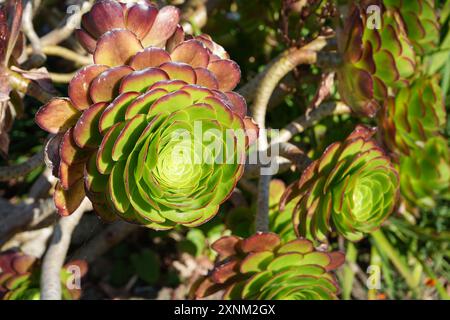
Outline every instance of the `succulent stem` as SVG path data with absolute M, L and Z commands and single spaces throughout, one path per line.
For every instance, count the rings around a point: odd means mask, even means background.
M 356 262 L 358 251 L 355 245 L 351 242 L 347 242 L 346 255 L 346 263 L 343 267 L 341 273 L 342 271 L 342 295 L 344 300 L 350 300 L 351 298 L 352 290 L 355 278 L 355 274 L 352 269 L 350 265 L 351 264 Z
M 258 151 L 265 152 L 268 148 L 267 134 L 265 128 L 265 119 L 268 105 L 270 98 L 276 87 L 283 77 L 296 68 L 299 64 L 312 64 L 317 62 L 317 51 L 321 50 L 326 46 L 327 42 L 324 37 L 320 37 L 300 49 L 292 48 L 286 51 L 267 69 L 256 90 L 255 99 L 252 108 L 252 114 L 255 121 L 258 125 L 260 129 L 260 136 L 258 140 Z M 261 175 L 258 184 L 258 190 L 257 211 L 255 221 L 256 231 L 264 232 L 268 231 L 268 213 L 269 209 L 268 204 L 269 192 L 268 192 L 271 176 L 269 175 Z
M 91 209 L 91 203 L 86 197 L 80 206 L 71 216 L 60 219 L 56 224 L 54 234 L 48 249 L 43 260 L 41 280 L 41 300 L 61 300 L 61 290 L 60 271 L 64 264 L 71 240 L 72 233 L 83 215 L 83 213 Z
M 59 73 L 49 73 L 49 75 L 51 79 L 54 83 L 69 83 L 74 76 L 76 74 L 74 73 L 61 74 Z
M 278 143 L 286 142 L 290 140 L 294 135 L 304 132 L 308 128 L 325 117 L 332 115 L 336 115 L 349 114 L 351 111 L 347 105 L 342 102 L 329 102 L 321 105 L 317 108 L 312 111 L 309 115 L 304 115 L 296 119 L 283 129 L 281 131 L 279 135 L 276 139 L 271 140 L 271 144 Z
M 79 54 L 67 48 L 55 45 L 49 45 L 51 46 L 46 46 L 42 48 L 42 52 L 47 55 L 52 56 L 57 56 L 74 62 L 80 65 L 87 65 L 92 63 L 92 58 L 81 54 Z M 32 53 L 32 49 L 28 47 L 27 51 L 30 55 Z
M 44 164 L 43 152 L 41 151 L 34 155 L 24 162 L 16 165 L 0 167 L 0 181 L 6 181 L 27 175 L 29 173 L 40 166 Z
M 31 80 L 27 79 L 18 73 L 13 71 L 9 70 L 8 75 L 9 82 L 12 88 L 20 92 L 28 95 L 38 100 L 43 103 L 46 103 L 52 99 L 54 95 L 44 90 Z

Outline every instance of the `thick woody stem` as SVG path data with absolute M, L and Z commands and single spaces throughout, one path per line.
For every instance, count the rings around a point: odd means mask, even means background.
M 3 207 L 0 210 L 0 246 L 1 246 L 10 239 L 13 235 L 19 231 L 26 230 L 32 228 L 54 214 L 56 210 L 54 205 L 53 198 L 48 198 L 30 202 L 30 200 L 25 201 L 25 202 L 15 206 L 4 200 L 0 199 L 0 205 Z
M 7 166 L 3 167 L 0 167 L 0 181 L 6 181 L 24 176 L 44 164 L 43 152 L 38 152 L 26 161 L 23 163 L 16 165 Z
M 258 140 L 258 150 L 261 154 L 267 151 L 268 147 L 267 132 L 266 133 L 265 120 L 268 103 L 277 85 L 281 80 L 285 76 L 300 64 L 311 64 L 317 62 L 317 51 L 323 50 L 327 43 L 326 38 L 320 37 L 300 49 L 296 48 L 290 49 L 281 55 L 265 72 L 256 90 L 255 99 L 252 108 L 252 114 L 255 121 L 258 125 L 260 129 L 260 136 Z M 269 228 L 268 225 L 268 215 L 269 207 L 268 203 L 269 195 L 269 187 L 271 175 L 266 172 L 260 175 L 258 186 L 257 213 L 255 223 L 257 232 L 267 232 Z
M 61 300 L 61 286 L 60 273 L 65 261 L 71 240 L 72 233 L 80 220 L 84 212 L 89 211 L 92 207 L 90 201 L 86 198 L 85 198 L 78 209 L 70 216 L 59 219 L 55 226 L 54 233 L 48 249 L 44 257 L 42 266 L 41 285 L 41 300 Z
M 247 101 L 253 101 L 256 95 L 256 91 L 260 83 L 272 66 L 277 63 L 281 60 L 285 58 L 291 52 L 302 50 L 306 50 L 319 51 L 323 49 L 326 44 L 327 48 L 333 41 L 333 38 L 328 38 L 320 37 L 306 45 L 300 49 L 291 49 L 286 51 L 278 56 L 268 63 L 263 71 L 259 73 L 253 78 L 240 88 L 238 91 Z M 336 62 L 340 61 L 336 53 L 332 53 L 326 54 L 324 52 L 320 52 L 318 59 L 324 67 L 334 67 Z M 290 83 L 294 82 L 293 79 L 287 79 L 287 82 Z
M 85 1 L 77 6 L 67 7 L 67 14 L 71 14 L 67 19 L 63 26 L 50 32 L 43 36 L 40 40 L 42 47 L 48 46 L 55 45 L 62 42 L 68 38 L 72 35 L 74 30 L 80 26 L 81 20 L 82 15 L 88 11 L 92 6 L 94 2 L 93 0 L 88 0 L 90 1 Z M 70 12 L 71 9 L 74 12 Z
M 26 3 L 23 11 L 22 26 L 23 31 L 27 37 L 31 44 L 34 57 L 34 63 L 38 66 L 44 63 L 46 58 L 42 51 L 42 45 L 38 36 L 34 28 L 32 20 L 33 20 L 33 1 L 29 0 Z

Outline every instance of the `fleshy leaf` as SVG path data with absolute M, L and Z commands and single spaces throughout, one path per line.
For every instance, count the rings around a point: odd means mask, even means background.
M 90 65 L 78 71 L 69 84 L 68 90 L 69 96 L 75 108 L 79 110 L 83 110 L 88 108 L 93 102 L 90 97 L 89 92 L 90 86 L 93 80 L 103 72 L 109 68 L 107 66 L 99 65 Z
M 94 54 L 94 59 L 95 63 L 113 67 L 127 64 L 135 54 L 143 49 L 143 48 L 140 42 L 132 32 L 124 29 L 115 29 L 110 31 L 109 31 L 102 36 L 98 42 Z
M 190 65 L 194 68 L 198 68 L 200 67 L 207 68 L 209 61 L 209 55 L 206 49 L 202 44 L 202 43 L 196 40 L 188 40 L 175 47 L 173 51 L 170 56 L 171 56 L 172 61 L 177 62 L 185 63 Z
M 143 50 L 135 55 L 131 60 L 129 65 L 136 70 L 140 70 L 145 69 L 151 67 L 158 67 L 163 64 L 167 62 L 171 62 L 170 56 L 165 50 L 158 48 L 152 47 L 148 47 Z
M 38 110 L 35 117 L 36 123 L 44 130 L 50 133 L 56 134 L 65 131 L 77 122 L 80 112 L 72 106 L 69 99 L 59 98 L 54 98 L 49 102 Z
M 180 13 L 179 9 L 173 6 L 165 6 L 159 11 L 150 31 L 142 40 L 143 47 L 148 47 L 153 46 L 158 47 L 162 47 L 165 43 L 172 35 L 176 31 L 179 21 L 180 17 Z
M 234 89 L 240 81 L 241 73 L 239 66 L 235 62 L 231 60 L 217 60 L 210 62 L 208 66 L 208 70 L 214 74 L 217 79 L 219 85 L 219 89 L 223 91 L 230 91 Z
M 85 196 L 83 179 L 80 179 L 67 191 L 62 188 L 61 184 L 58 183 L 55 188 L 54 197 L 55 204 L 59 214 L 62 216 L 67 216 L 71 214 L 78 208 Z
M 93 80 L 91 84 L 90 91 L 90 95 L 94 103 L 103 102 L 108 102 L 113 100 L 115 96 L 119 93 L 119 88 L 121 80 L 127 75 L 134 71 L 129 66 L 118 66 L 120 67 L 111 68 L 102 73 Z

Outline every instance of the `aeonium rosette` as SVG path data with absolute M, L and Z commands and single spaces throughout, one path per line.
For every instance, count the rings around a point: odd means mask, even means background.
M 420 143 L 416 147 L 410 149 L 409 155 L 400 155 L 399 160 L 400 184 L 402 195 L 408 205 L 417 206 L 426 210 L 433 209 L 437 204 L 438 199 L 450 200 L 450 150 L 448 146 L 448 141 L 443 136 L 438 135 Z
M 219 260 L 214 269 L 206 276 L 198 280 L 191 289 L 191 295 L 196 298 L 203 298 L 220 291 L 224 292 L 223 299 L 281 300 L 333 300 L 337 299 L 339 288 L 336 280 L 332 272 L 344 263 L 344 254 L 340 252 L 324 252 L 316 250 L 311 241 L 304 239 L 297 239 L 287 242 L 282 241 L 279 236 L 273 233 L 258 233 L 244 239 L 233 236 L 226 236 L 213 243 L 212 247 L 218 254 Z
M 398 174 L 390 160 L 372 137 L 375 131 L 363 126 L 358 126 L 345 141 L 334 143 L 327 148 L 321 157 L 313 162 L 303 173 L 300 179 L 289 186 L 283 196 L 281 208 L 291 202 L 296 203 L 293 218 L 295 229 L 298 236 L 309 237 L 325 241 L 327 234 L 335 229 L 338 233 L 353 242 L 362 239 L 364 234 L 372 232 L 381 226 L 382 222 L 392 213 L 396 205 L 399 193 L 399 181 Z
M 399 12 L 404 23 L 407 34 L 413 45 L 416 54 L 421 55 L 432 53 L 438 46 L 440 35 L 440 30 L 439 19 L 436 13 L 435 0 L 418 0 L 414 1 L 400 0 L 384 0 L 383 3 L 387 8 L 395 9 Z
M 416 67 L 416 56 L 411 42 L 408 37 L 402 17 L 398 11 L 381 6 L 381 14 L 380 21 L 375 20 L 369 13 L 369 5 L 376 1 L 351 2 L 349 13 L 342 26 L 337 33 L 338 49 L 343 58 L 343 64 L 337 69 L 338 87 L 341 98 L 351 107 L 353 111 L 361 115 L 373 117 L 381 107 L 385 99 L 389 96 L 390 90 L 407 86 L 414 75 Z M 379 25 L 375 25 L 378 21 Z
M 442 91 L 439 85 L 439 79 L 436 77 L 421 76 L 412 83 L 410 87 L 404 88 L 398 90 L 395 97 L 389 97 L 385 102 L 384 108 L 380 115 L 380 126 L 382 130 L 384 140 L 389 149 L 393 152 L 406 155 L 410 154 L 412 149 L 416 148 L 418 144 L 438 135 L 443 129 L 446 123 L 446 111 Z
M 105 219 L 112 220 L 119 217 L 129 222 L 141 224 L 156 229 L 169 229 L 177 225 L 196 226 L 212 218 L 230 194 L 242 174 L 246 148 L 257 136 L 257 126 L 247 117 L 245 100 L 233 90 L 241 78 L 239 66 L 230 60 L 222 48 L 205 35 L 194 39 L 185 35 L 178 25 L 179 13 L 172 7 L 159 10 L 149 30 L 159 30 L 154 36 L 162 36 L 158 41 L 146 42 L 139 30 L 155 13 L 153 4 L 142 3 L 125 6 L 114 1 L 100 1 L 82 21 L 89 21 L 89 31 L 98 37 L 93 54 L 95 63 L 79 71 L 69 85 L 69 98 L 54 99 L 40 109 L 36 116 L 36 122 L 45 130 L 56 135 L 47 148 L 47 153 L 59 178 L 54 197 L 60 215 L 69 215 L 78 207 L 85 195 L 92 201 L 95 211 Z M 119 6 L 128 13 L 117 16 L 126 18 L 124 23 L 116 20 Z
M 39 300 L 41 296 L 40 284 L 41 270 L 41 261 L 34 257 L 18 251 L 9 250 L 4 252 L 0 252 L 0 300 Z M 63 300 L 79 300 L 82 292 L 80 287 L 74 286 L 70 286 L 73 282 L 75 275 L 75 271 L 78 276 L 83 277 L 87 272 L 88 266 L 86 262 L 82 260 L 75 260 L 66 264 L 60 271 L 61 290 Z

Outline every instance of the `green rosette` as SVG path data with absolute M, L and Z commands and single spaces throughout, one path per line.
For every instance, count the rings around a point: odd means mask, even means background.
M 343 142 L 338 142 L 329 146 L 320 158 L 313 162 L 303 173 L 300 180 L 292 184 L 283 195 L 282 207 L 292 202 L 296 203 L 293 221 L 297 235 L 325 241 L 328 233 L 335 231 L 351 241 L 359 241 L 366 234 L 378 229 L 394 209 L 398 199 L 399 187 L 398 174 L 390 160 L 372 138 L 375 131 L 363 126 L 358 126 L 350 136 Z
M 259 233 L 245 239 L 230 236 L 219 239 L 212 246 L 219 256 L 219 262 L 209 275 L 198 280 L 192 288 L 191 293 L 193 297 L 200 298 L 208 296 L 219 291 L 224 291 L 223 299 L 278 300 L 337 300 L 339 288 L 332 272 L 344 262 L 344 255 L 339 252 L 321 252 L 315 250 L 311 241 L 304 239 L 298 239 L 287 242 L 281 241 L 278 235 L 271 233 Z

